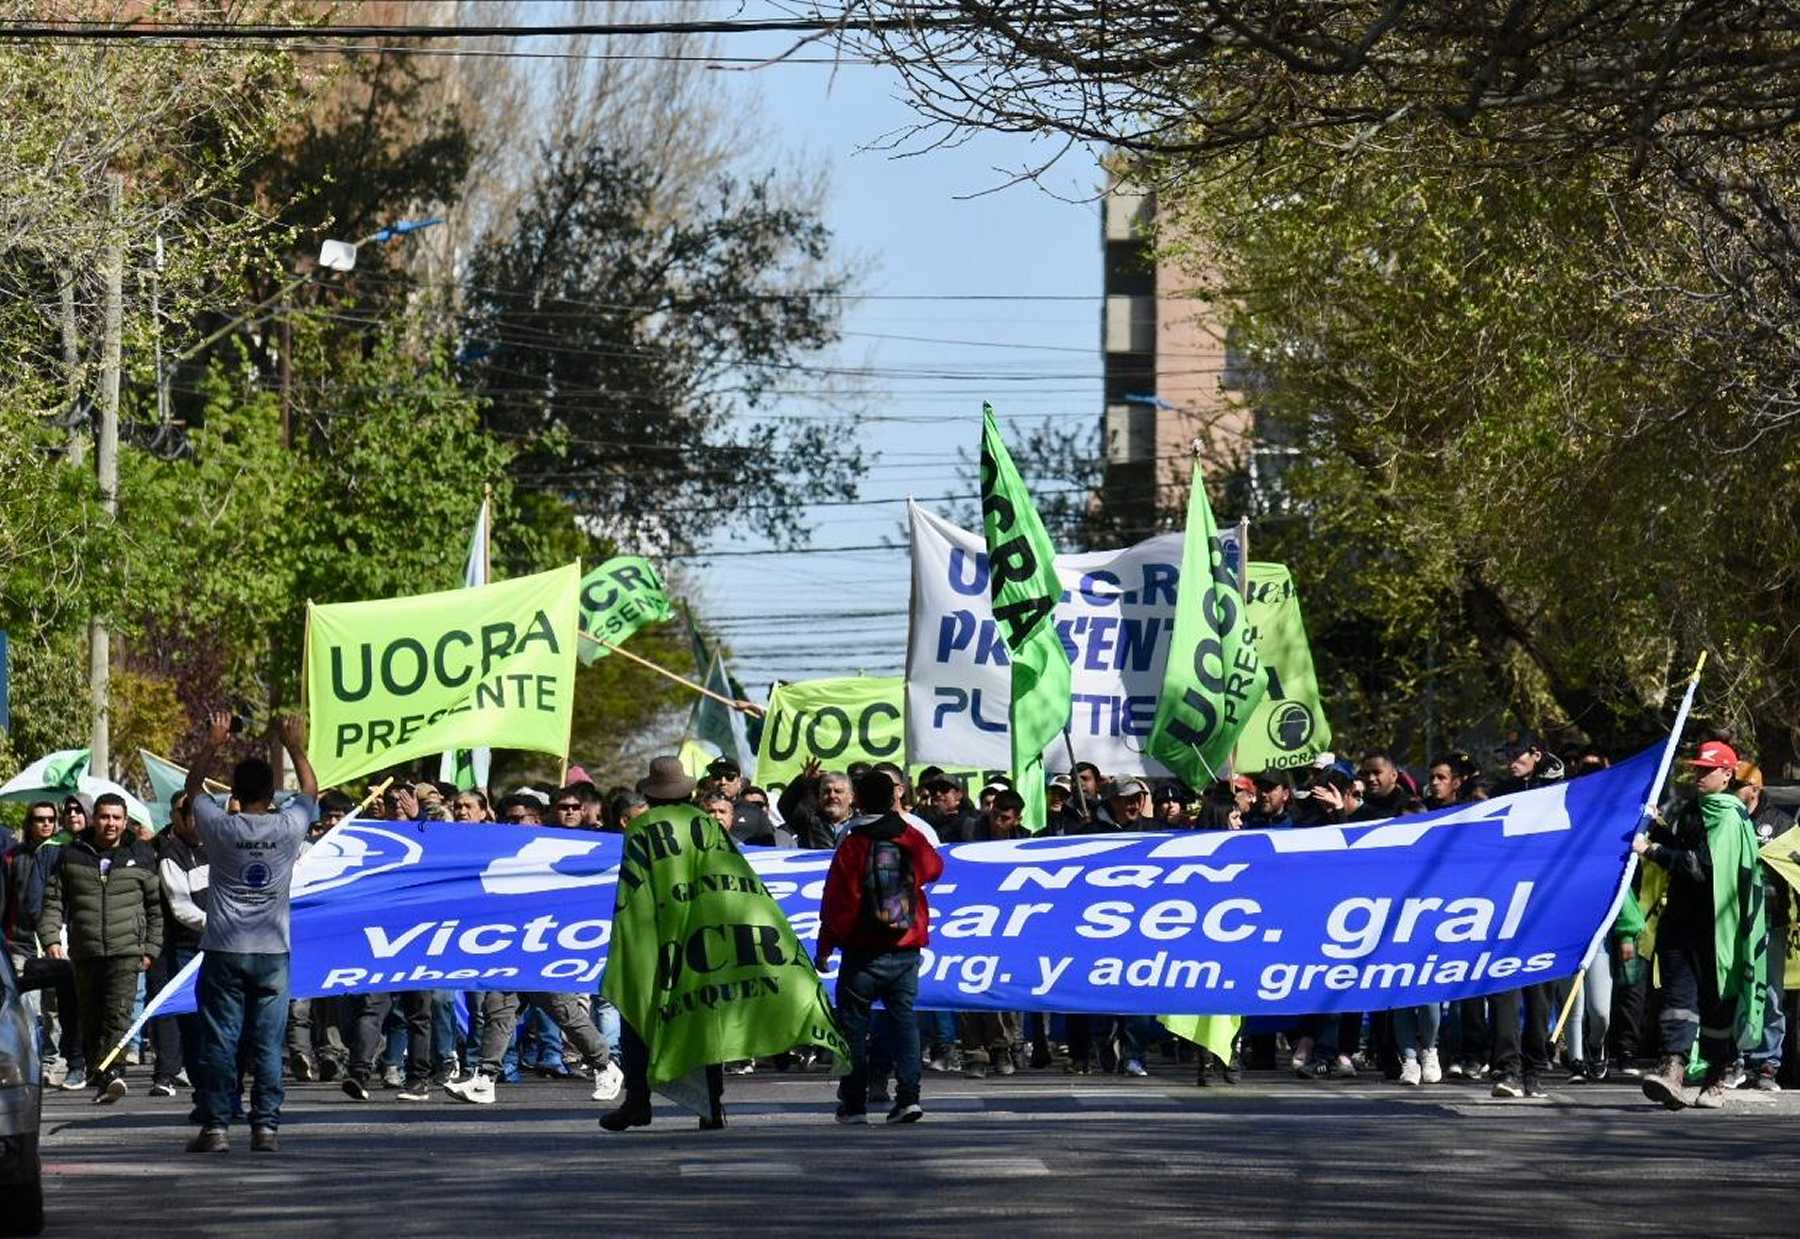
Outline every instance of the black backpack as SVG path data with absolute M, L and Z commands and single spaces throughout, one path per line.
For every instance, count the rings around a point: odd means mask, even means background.
M 871 837 L 863 882 L 863 915 L 875 926 L 894 933 L 903 933 L 913 927 L 915 915 L 915 889 L 914 874 L 909 855 L 896 839 Z

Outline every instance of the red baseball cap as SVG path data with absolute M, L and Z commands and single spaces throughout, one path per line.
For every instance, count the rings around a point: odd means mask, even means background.
M 1254 793 L 1256 789 L 1255 782 L 1249 775 L 1238 775 L 1232 781 L 1233 789 Z
M 1735 751 L 1728 745 L 1719 741 L 1706 741 L 1699 746 L 1696 756 L 1686 760 L 1685 764 L 1701 769 L 1735 769 L 1739 759 Z

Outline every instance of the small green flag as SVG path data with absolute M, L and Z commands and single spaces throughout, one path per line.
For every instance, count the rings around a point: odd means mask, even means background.
M 1236 746 L 1236 772 L 1242 774 L 1307 766 L 1331 745 L 1331 731 L 1323 710 L 1305 626 L 1291 574 L 1284 564 L 1253 562 L 1249 566 L 1248 614 L 1266 679 L 1266 691 L 1249 716 Z
M 812 963 L 780 908 L 721 825 L 694 805 L 656 806 L 629 823 L 620 865 L 603 993 L 644 1041 L 649 1051 L 648 1080 L 654 1088 L 672 1083 L 705 1066 L 778 1054 L 805 1044 L 831 1052 L 836 1070 L 846 1070 L 851 1055 Z
M 662 579 L 648 559 L 635 556 L 620 556 L 607 560 L 582 579 L 580 587 L 580 661 L 586 666 L 611 652 L 601 640 L 616 646 L 622 643 L 647 623 L 664 622 L 675 618 Z
M 1174 630 L 1147 753 L 1196 790 L 1223 776 L 1235 743 L 1267 686 L 1238 582 L 1227 562 L 1206 494 L 1203 473 L 1196 458 L 1193 471 Z
M 306 675 L 310 716 L 309 754 L 323 788 L 399 762 L 452 749 L 492 745 L 565 755 L 572 717 L 579 568 L 572 564 L 557 570 L 475 588 L 385 600 L 309 607 Z
M 984 405 L 981 450 L 981 497 L 993 612 L 1011 661 L 1011 694 L 1009 720 L 1013 781 L 1026 806 L 1021 821 L 1029 831 L 1041 831 L 1047 823 L 1043 753 L 1068 726 L 1071 706 L 1071 671 L 1068 654 L 1055 627 L 1055 606 L 1063 594 L 1047 533 L 1000 434 L 991 406 Z

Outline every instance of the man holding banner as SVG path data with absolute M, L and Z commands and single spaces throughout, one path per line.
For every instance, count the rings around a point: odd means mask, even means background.
M 209 906 L 200 946 L 203 953 L 198 982 L 199 1048 L 196 1054 L 196 1114 L 201 1130 L 187 1147 L 193 1153 L 227 1152 L 227 1130 L 240 1088 L 239 1063 L 247 1058 L 253 1075 L 250 1116 L 253 1152 L 277 1152 L 280 1109 L 285 1093 L 282 1076 L 290 974 L 289 900 L 293 869 L 317 810 L 318 783 L 308 757 L 305 724 L 293 717 L 283 718 L 279 730 L 302 790 L 278 812 L 273 810 L 274 772 L 267 762 L 253 756 L 237 763 L 230 784 L 240 811 L 229 814 L 204 793 L 205 775 L 214 755 L 230 738 L 230 714 L 216 711 L 209 719 L 205 743 L 188 773 L 186 790 L 209 863 Z

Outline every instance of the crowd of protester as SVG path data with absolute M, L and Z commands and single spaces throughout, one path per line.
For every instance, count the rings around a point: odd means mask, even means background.
M 1384 1011 L 1248 1021 L 1229 1059 L 1171 1038 L 1153 1018 L 1083 1014 L 913 1011 L 918 949 L 929 940 L 925 902 L 869 934 L 843 905 L 866 897 L 840 881 L 837 933 L 827 905 L 818 961 L 843 946 L 838 1009 L 861 1054 L 840 1093 L 839 1120 L 861 1122 L 867 1103 L 895 1100 L 894 1122 L 918 1117 L 921 1074 L 958 1072 L 977 1079 L 1043 1070 L 1147 1076 L 1153 1067 L 1190 1071 L 1196 1084 L 1235 1084 L 1244 1068 L 1290 1071 L 1312 1082 L 1379 1074 L 1403 1086 L 1477 1082 L 1500 1098 L 1542 1097 L 1547 1083 L 1583 1084 L 1627 1077 L 1686 1088 L 1687 1105 L 1718 1105 L 1725 1088 L 1781 1089 L 1787 1021 L 1782 971 L 1794 899 L 1786 881 L 1761 867 L 1771 941 L 1764 1041 L 1746 1055 L 1705 1043 L 1707 1074 L 1697 1084 L 1679 1081 L 1702 1027 L 1722 1017 L 1695 969 L 1663 963 L 1661 978 L 1638 950 L 1646 913 L 1632 897 L 1583 976 L 1583 997 L 1557 1046 L 1549 1038 L 1572 977 L 1463 1001 Z M 199 819 L 225 815 L 190 791 L 174 800 L 170 827 L 158 834 L 129 823 L 120 797 L 73 795 L 28 806 L 23 834 L 1 853 L 0 924 L 14 968 L 39 985 L 45 1083 L 113 1102 L 127 1094 L 127 1069 L 148 1066 L 151 1096 L 171 1096 L 200 1078 L 201 1014 L 154 1019 L 119 1062 L 100 1066 L 145 999 L 189 964 L 218 916 Z M 620 1096 L 619 1014 L 596 993 L 459 993 L 441 990 L 294 1000 L 284 1021 L 246 1017 L 244 1061 L 260 1057 L 289 1080 L 337 1082 L 348 1098 L 363 1103 L 385 1088 L 396 1101 L 494 1103 L 499 1087 L 535 1077 L 588 1079 L 599 1103 Z M 1465 752 L 1435 755 L 1418 776 L 1378 749 L 1353 764 L 1328 753 L 1301 770 L 1232 777 L 1200 790 L 1130 775 L 1110 778 L 1086 762 L 1048 781 L 1049 832 L 1074 836 L 1126 831 L 1274 829 L 1365 822 L 1522 791 L 1605 769 L 1605 755 L 1586 750 L 1567 764 L 1529 737 L 1506 749 L 1503 769 L 1488 773 Z M 1024 799 L 1003 775 L 975 785 L 931 767 L 913 779 L 897 764 L 807 769 L 773 797 L 722 758 L 695 785 L 691 800 L 743 845 L 862 851 L 1021 837 Z M 506 823 L 622 833 L 650 804 L 640 787 L 600 788 L 577 769 L 564 787 L 521 786 L 498 798 L 436 782 L 396 783 L 362 813 L 369 818 Z M 1658 958 L 1678 960 L 1712 933 L 1689 909 L 1711 869 L 1694 800 L 1672 798 L 1640 850 L 1672 872 Z M 1761 771 L 1715 740 L 1689 762 L 1704 791 L 1730 791 L 1764 842 L 1792 824 L 1765 796 Z M 304 848 L 357 807 L 335 789 L 318 797 Z M 731 1073 L 819 1068 L 814 1053 L 727 1065 Z M 916 858 L 910 867 L 920 888 L 931 878 Z M 241 1108 L 241 1098 L 221 1095 L 213 1104 Z

